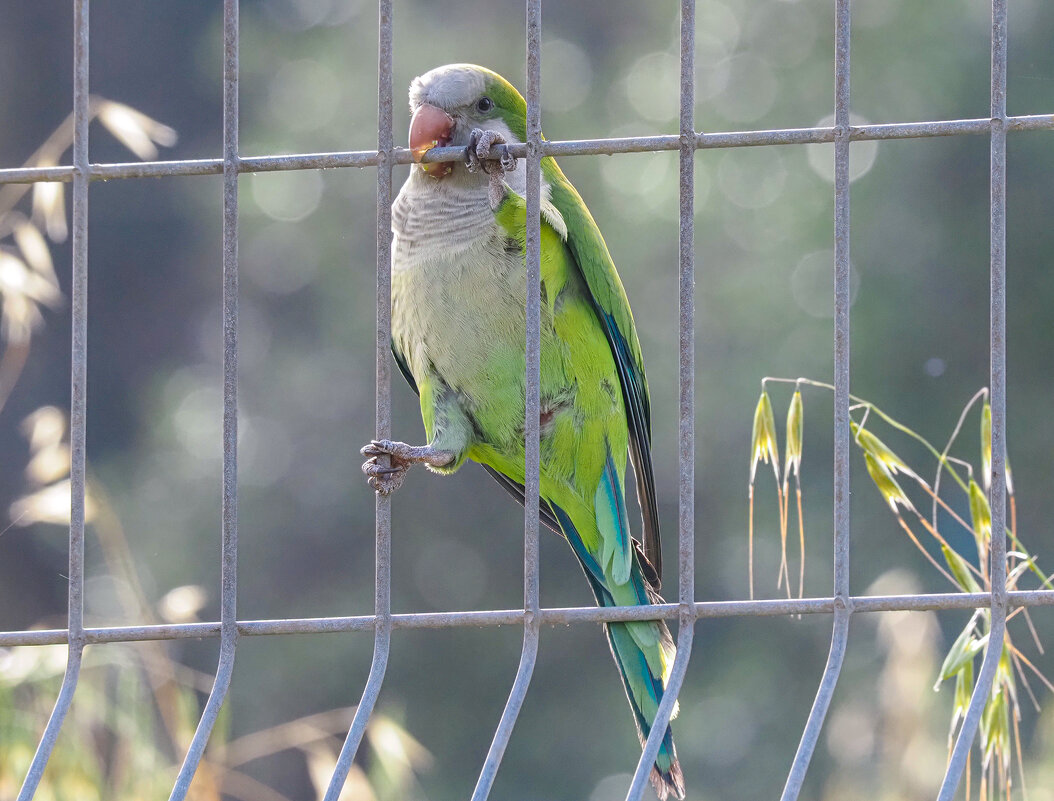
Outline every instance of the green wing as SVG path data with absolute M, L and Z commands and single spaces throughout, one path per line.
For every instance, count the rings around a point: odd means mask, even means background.
M 543 174 L 551 189 L 551 201 L 566 222 L 568 247 L 590 291 L 597 315 L 605 331 L 616 365 L 627 414 L 631 460 L 636 478 L 637 493 L 643 519 L 643 552 L 659 580 L 662 572 L 659 524 L 651 455 L 651 426 L 650 399 L 641 350 L 627 296 L 600 231 L 581 197 L 550 156 L 542 160 Z
M 523 485 L 504 475 L 488 465 L 481 465 L 509 494 L 522 505 L 525 505 L 525 489 Z M 392 354 L 401 373 L 416 395 L 420 395 L 419 389 L 404 356 L 398 348 L 395 340 L 393 337 L 390 342 Z M 544 500 L 540 500 L 539 516 L 540 522 L 562 538 L 564 535 L 556 518 L 548 505 Z

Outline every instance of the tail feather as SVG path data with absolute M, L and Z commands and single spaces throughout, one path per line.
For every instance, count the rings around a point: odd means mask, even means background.
M 663 696 L 668 669 L 672 664 L 675 648 L 668 628 L 663 621 L 604 624 L 608 642 L 630 704 L 642 747 L 651 730 L 651 725 Z M 607 607 L 619 605 L 607 585 L 607 579 L 599 563 L 585 547 L 574 524 L 564 510 L 550 501 L 550 505 L 582 567 L 598 605 Z M 664 801 L 671 795 L 679 800 L 684 798 L 684 779 L 676 754 L 671 729 L 667 726 L 650 778 L 660 800 Z M 639 604 L 662 603 L 662 599 L 648 583 L 634 553 L 629 579 Z

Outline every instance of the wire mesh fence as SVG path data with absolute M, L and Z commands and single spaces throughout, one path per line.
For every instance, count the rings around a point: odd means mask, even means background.
M 798 797 L 842 668 L 851 616 L 863 612 L 991 608 L 991 637 L 964 722 L 959 732 L 938 798 L 949 801 L 957 790 L 996 670 L 1008 612 L 1016 607 L 1054 605 L 1054 590 L 1006 591 L 1006 537 L 992 537 L 992 592 L 853 597 L 849 582 L 850 142 L 971 135 L 990 138 L 990 328 L 992 435 L 992 530 L 1005 531 L 1006 329 L 1006 139 L 1009 132 L 1054 128 L 1054 115 L 1006 116 L 1007 1 L 992 0 L 990 118 L 861 125 L 850 124 L 850 1 L 835 0 L 835 116 L 828 127 L 712 133 L 698 132 L 695 119 L 695 1 L 680 2 L 680 122 L 678 135 L 548 142 L 541 137 L 541 1 L 526 0 L 527 140 L 508 149 L 527 164 L 526 502 L 524 520 L 524 603 L 519 609 L 392 614 L 391 609 L 391 499 L 376 496 L 375 614 L 347 617 L 240 620 L 237 615 L 238 494 L 238 178 L 241 173 L 356 167 L 376 168 L 376 437 L 391 436 L 390 303 L 392 166 L 411 162 L 411 152 L 393 145 L 392 0 L 379 0 L 377 149 L 367 151 L 246 157 L 239 154 L 239 0 L 224 0 L 223 153 L 218 159 L 92 164 L 89 158 L 89 1 L 74 0 L 74 149 L 70 165 L 0 170 L 0 183 L 71 182 L 73 186 L 72 388 L 71 393 L 72 504 L 69 543 L 68 623 L 65 629 L 0 632 L 0 647 L 69 643 L 67 667 L 59 694 L 18 798 L 33 798 L 75 693 L 86 644 L 209 637 L 221 642 L 214 685 L 171 793 L 171 799 L 185 799 L 230 686 L 239 637 L 316 632 L 373 631 L 374 655 L 368 678 L 326 794 L 327 801 L 339 797 L 384 681 L 393 629 L 520 625 L 525 629 L 520 663 L 473 795 L 475 801 L 489 795 L 531 680 L 543 625 L 664 619 L 678 621 L 677 655 L 665 694 L 626 798 L 640 799 L 691 658 L 695 623 L 701 619 L 740 616 L 832 615 L 830 654 L 781 797 L 787 801 Z M 781 600 L 696 601 L 695 587 L 695 268 L 693 164 L 697 149 L 800 145 L 834 143 L 834 527 L 834 576 L 831 596 Z M 677 602 L 652 606 L 543 608 L 539 599 L 539 543 L 540 163 L 541 157 L 650 152 L 679 152 L 679 490 Z M 88 212 L 89 184 L 101 180 L 208 174 L 223 174 L 223 470 L 220 620 L 198 624 L 91 627 L 84 626 L 85 435 L 86 431 Z M 452 161 L 464 157 L 461 148 L 434 148 L 427 160 Z

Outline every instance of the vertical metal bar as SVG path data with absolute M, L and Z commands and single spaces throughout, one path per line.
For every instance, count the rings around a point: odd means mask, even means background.
M 236 625 L 238 504 L 237 489 L 237 447 L 238 425 L 237 387 L 238 377 L 238 185 L 239 161 L 239 0 L 224 0 L 223 117 L 223 229 L 222 279 L 223 283 L 223 451 L 221 557 L 221 614 L 220 651 L 214 684 L 170 795 L 170 801 L 180 801 L 186 797 L 229 688 L 233 671 L 238 634 Z
M 524 598 L 524 635 L 521 657 L 514 682 L 472 796 L 472 801 L 485 801 L 490 793 L 532 677 L 539 645 L 539 556 L 538 551 L 540 472 L 540 328 L 541 304 L 540 266 L 541 122 L 541 0 L 526 0 L 527 94 L 526 130 L 527 134 L 526 177 L 526 244 L 525 409 Z
M 378 154 L 376 200 L 376 333 L 375 354 L 376 386 L 375 407 L 377 438 L 388 439 L 391 435 L 391 374 L 390 370 L 391 314 L 391 218 L 393 151 L 392 0 L 378 0 Z M 325 795 L 325 801 L 335 801 L 339 798 L 383 684 L 390 650 L 391 626 L 390 591 L 391 567 L 391 498 L 375 492 L 375 632 L 374 653 L 367 681 Z
M 627 794 L 627 801 L 639 801 L 643 795 L 684 679 L 690 659 L 694 636 L 695 564 L 694 552 L 695 482 L 695 336 L 694 187 L 695 128 L 694 123 L 695 91 L 695 0 L 682 0 L 680 11 L 680 122 L 679 178 L 680 194 L 679 217 L 679 337 L 680 341 L 679 382 L 679 513 L 678 542 L 679 613 L 677 652 L 666 687 Z
M 992 476 L 990 494 L 992 524 L 990 577 L 991 581 L 991 617 L 988 643 L 969 706 L 958 735 L 937 801 L 951 801 L 959 785 L 1004 647 L 1007 607 L 1006 572 L 1006 493 L 1005 470 L 1006 442 L 1006 389 L 1005 294 L 1006 274 L 1005 251 L 1007 31 L 1007 0 L 992 0 L 991 64 L 990 217 L 990 377 L 992 420 Z
M 795 801 L 799 794 L 839 677 L 846 649 L 851 611 L 849 580 L 850 517 L 849 470 L 850 313 L 849 308 L 850 246 L 849 134 L 850 130 L 850 0 L 835 0 L 836 27 L 835 161 L 834 358 L 834 541 L 834 592 L 835 606 L 831 645 L 826 666 L 781 797 L 783 801 Z
M 90 114 L 89 79 L 89 0 L 74 0 L 74 61 L 73 94 L 74 117 L 72 211 L 72 310 L 70 431 L 71 435 L 71 497 L 68 581 L 68 653 L 65 674 L 55 705 L 18 796 L 18 801 L 29 801 L 36 791 L 72 701 L 79 677 L 85 642 L 83 619 L 85 501 L 86 481 L 87 299 L 87 260 L 89 157 L 88 145 Z

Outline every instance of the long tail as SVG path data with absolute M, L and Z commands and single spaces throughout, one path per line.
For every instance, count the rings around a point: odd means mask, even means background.
M 668 628 L 663 621 L 638 622 L 605 624 L 608 641 L 628 698 L 642 745 L 650 732 L 676 650 Z M 645 581 L 635 550 L 631 548 L 628 580 L 617 586 L 601 567 L 599 562 L 584 546 L 577 528 L 563 509 L 550 503 L 564 533 L 580 562 L 599 606 L 658 603 L 663 602 Z M 684 779 L 676 754 L 671 729 L 667 727 L 650 778 L 660 800 L 666 799 L 670 794 L 679 799 L 684 799 Z M 612 495 L 622 496 L 616 476 L 610 475 L 612 488 L 618 491 Z

